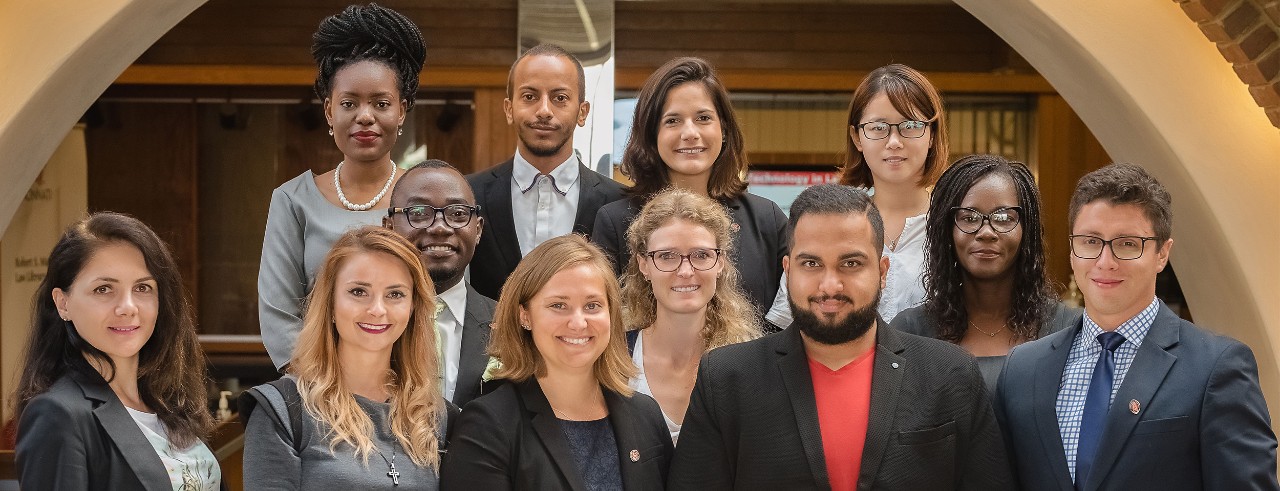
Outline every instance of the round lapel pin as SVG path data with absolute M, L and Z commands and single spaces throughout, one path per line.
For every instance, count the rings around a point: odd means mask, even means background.
M 640 454 L 638 450 L 633 449 L 629 453 L 630 460 L 633 462 L 638 462 L 640 459 Z
M 1135 398 L 1130 400 L 1128 406 L 1130 412 L 1135 415 L 1139 413 L 1141 408 L 1140 404 Z

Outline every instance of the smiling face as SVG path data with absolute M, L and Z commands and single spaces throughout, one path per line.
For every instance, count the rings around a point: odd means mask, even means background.
M 156 281 L 149 272 L 142 254 L 136 246 L 122 242 L 112 242 L 102 246 L 88 259 L 68 289 L 53 289 L 53 299 L 61 317 L 72 322 L 78 335 L 90 345 L 106 354 L 118 367 L 124 364 L 136 365 L 139 352 L 153 334 L 159 307 L 159 295 Z
M 642 273 L 649 281 L 656 301 L 659 314 L 663 311 L 673 314 L 688 314 L 703 313 L 716 293 L 717 279 L 724 267 L 723 257 L 713 267 L 704 271 L 695 270 L 688 260 L 682 260 L 675 272 L 664 272 L 655 267 L 651 258 L 638 254 L 635 258 Z M 720 248 L 713 233 L 705 227 L 681 220 L 673 220 L 653 231 L 648 238 L 647 247 L 649 251 L 669 251 L 683 255 Z
M 476 213 L 465 227 L 455 229 L 446 224 L 443 216 L 437 217 L 428 228 L 416 228 L 410 225 L 404 213 L 397 213 L 392 217 L 384 218 L 384 224 L 410 241 L 420 252 L 419 258 L 430 276 L 438 292 L 443 292 L 461 281 L 466 267 L 471 260 L 483 227 L 483 218 Z M 475 205 L 473 192 L 461 174 L 450 168 L 425 168 L 411 171 L 402 177 L 392 198 L 391 206 L 397 208 L 419 205 L 425 205 L 441 208 L 454 204 Z
M 1156 276 L 1167 264 L 1173 241 L 1169 239 L 1161 245 L 1157 240 L 1143 241 L 1142 255 L 1136 259 L 1117 260 L 1108 245 L 1097 259 L 1082 259 L 1072 254 L 1071 264 L 1075 280 L 1085 299 L 1086 311 L 1092 319 L 1105 329 L 1110 330 L 1141 312 L 1155 297 Z M 1110 240 L 1120 236 L 1150 237 L 1155 235 L 1154 227 L 1140 206 L 1132 204 L 1115 205 L 1099 199 L 1081 206 L 1072 228 L 1072 234 L 1087 234 Z
M 332 80 L 332 94 L 324 102 L 326 120 L 332 129 L 335 143 L 349 162 L 375 162 L 388 157 L 396 140 L 399 127 L 403 125 L 408 105 L 400 96 L 397 75 L 389 66 L 375 61 L 365 60 L 346 65 L 335 73 Z
M 598 269 L 588 264 L 580 264 L 559 270 L 520 310 L 519 317 L 522 326 L 528 326 L 536 348 L 549 373 L 591 372 L 595 363 L 609 344 L 611 321 L 605 282 Z
M 967 277 L 980 280 L 1011 279 L 1024 232 L 1020 223 L 1007 233 L 996 232 L 988 222 L 984 222 L 976 233 L 965 233 L 955 226 L 953 219 L 952 232 L 956 256 Z M 1016 188 L 1010 178 L 996 174 L 989 174 L 976 182 L 962 199 L 959 206 L 970 208 L 989 215 L 999 209 L 1019 206 Z
M 333 318 L 339 341 L 338 348 L 340 353 L 349 350 L 390 354 L 394 344 L 404 332 L 413 312 L 413 281 L 409 270 L 400 260 L 389 254 L 377 252 L 361 252 L 352 255 L 342 262 L 337 271 L 333 295 Z
M 849 134 L 855 146 L 862 155 L 870 170 L 875 183 L 909 184 L 914 185 L 921 179 L 925 162 L 932 143 L 931 133 L 933 127 L 926 128 L 924 135 L 918 138 L 903 138 L 898 128 L 891 128 L 889 136 L 878 140 L 867 139 L 859 128 L 850 125 Z M 895 108 L 886 94 L 882 92 L 875 95 L 863 110 L 859 124 L 870 122 L 882 122 L 897 124 L 910 119 L 919 119 L 904 115 Z
M 821 331 L 857 329 L 864 333 L 875 320 L 875 311 L 889 266 L 889 259 L 878 254 L 873 229 L 866 216 L 860 213 L 815 213 L 801 216 L 796 224 L 790 253 L 783 261 L 791 303 L 799 319 L 803 314 L 818 325 L 810 326 Z M 847 333 L 828 333 L 813 338 L 849 341 L 858 338 Z M 848 320 L 857 317 L 862 325 L 849 325 Z
M 705 87 L 701 83 L 691 82 L 679 85 L 669 91 L 662 109 L 657 136 L 658 153 L 667 167 L 672 182 L 681 187 L 689 187 L 698 192 L 705 191 L 715 162 L 723 146 L 723 130 L 713 101 Z
M 576 126 L 584 126 L 589 110 L 589 104 L 583 100 L 583 94 L 579 94 L 580 83 L 577 70 L 573 62 L 563 57 L 547 55 L 532 55 L 522 60 L 514 67 L 511 79 L 512 93 L 504 102 L 504 110 L 508 124 L 516 126 L 518 141 L 518 148 L 522 156 L 532 163 L 543 162 L 558 164 L 568 159 L 572 152 L 571 140 Z

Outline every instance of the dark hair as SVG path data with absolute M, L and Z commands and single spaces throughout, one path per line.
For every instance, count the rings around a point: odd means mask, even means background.
M 885 93 L 893 107 L 906 117 L 930 122 L 932 127 L 931 138 L 932 142 L 922 170 L 919 186 L 928 186 L 934 182 L 948 159 L 948 138 L 946 122 L 942 115 L 943 106 L 940 94 L 924 75 L 908 66 L 900 64 L 891 64 L 876 69 L 867 75 L 855 90 L 849 107 L 846 131 L 846 152 L 839 183 L 859 187 L 873 187 L 873 177 L 862 154 L 857 148 L 849 131 L 860 122 L 865 109 L 872 99 L 880 93 Z
M 1138 165 L 1129 163 L 1113 163 L 1085 175 L 1078 182 L 1069 206 L 1069 226 L 1073 229 L 1078 213 L 1083 206 L 1096 200 L 1104 200 L 1113 205 L 1133 204 L 1140 207 L 1152 225 L 1158 245 L 1162 246 L 1171 237 L 1172 221 L 1171 196 L 1162 184 Z
M 882 255 L 884 246 L 884 228 L 882 216 L 867 194 L 860 189 L 838 184 L 819 184 L 808 188 L 795 198 L 790 207 L 789 226 L 791 233 L 789 244 L 794 251 L 794 232 L 801 217 L 806 214 L 845 214 L 860 213 L 866 216 L 871 225 L 877 253 Z
M 660 156 L 657 146 L 657 136 L 667 96 L 671 90 L 685 83 L 698 83 L 704 88 L 713 102 L 719 117 L 724 140 L 721 152 L 713 164 L 706 192 L 714 199 L 727 200 L 739 197 L 746 191 L 747 185 L 742 176 L 748 167 L 743 137 L 727 91 L 708 62 L 699 58 L 684 57 L 671 60 L 651 74 L 639 92 L 634 121 L 621 163 L 621 172 L 636 183 L 628 192 L 633 195 L 647 198 L 661 191 L 670 185 L 669 169 Z
M 506 90 L 506 98 L 511 99 L 513 95 L 514 85 L 514 74 L 519 63 L 526 58 L 534 56 L 541 56 L 562 57 L 568 59 L 575 67 L 578 77 L 578 89 L 579 103 L 585 101 L 585 72 L 583 66 L 576 56 L 571 53 L 560 46 L 555 44 L 545 43 L 533 47 L 521 54 L 512 64 L 508 74 L 508 78 Z
M 400 98 L 407 103 L 407 109 L 412 109 L 418 89 L 419 76 L 425 62 L 426 48 L 421 31 L 411 20 L 396 11 L 371 3 L 367 6 L 350 5 L 340 13 L 323 19 L 313 37 L 312 54 L 319 70 L 313 87 L 321 100 L 329 99 L 334 75 L 342 68 L 351 63 L 368 60 L 383 63 L 395 72 L 399 81 Z
M 167 429 L 170 440 L 182 449 L 207 435 L 213 424 L 207 405 L 205 356 L 199 343 L 190 305 L 176 264 L 167 246 L 150 228 L 135 218 L 118 213 L 100 212 L 91 215 L 68 228 L 54 247 L 49 257 L 46 275 L 36 291 L 32 315 L 32 328 L 19 384 L 15 392 L 15 409 L 19 415 L 31 399 L 45 392 L 62 376 L 71 374 L 90 379 L 114 379 L 115 367 L 110 358 L 80 337 L 71 322 L 62 320 L 53 299 L 53 289 L 68 290 L 89 259 L 103 247 L 112 244 L 128 244 L 140 250 L 148 271 L 156 281 L 159 304 L 154 331 L 138 354 L 138 386 L 143 402 L 156 413 Z M 85 359 L 86 354 L 111 370 L 102 376 Z
M 1023 232 L 1016 259 L 1013 264 L 1014 275 L 1009 324 L 1010 330 L 1021 339 L 1036 339 L 1041 324 L 1052 314 L 1056 295 L 1046 275 L 1043 230 L 1041 219 L 1041 199 L 1032 175 L 1024 164 L 995 155 L 969 155 L 958 160 L 941 175 L 932 193 L 926 222 L 925 269 L 924 277 L 925 297 L 923 308 L 926 318 L 937 319 L 937 338 L 956 343 L 962 339 L 968 327 L 968 314 L 965 309 L 962 284 L 965 279 L 963 268 L 959 266 L 953 238 L 954 221 L 951 209 L 960 205 L 965 196 L 977 182 L 988 176 L 1002 176 L 1014 184 L 1020 209 L 1020 222 Z
M 442 160 L 434 159 L 430 159 L 425 161 L 421 162 L 406 170 L 401 174 L 401 178 L 396 182 L 392 189 L 390 198 L 392 202 L 395 202 L 395 197 L 400 190 L 402 182 L 406 181 L 404 178 L 414 171 L 424 169 L 450 169 L 462 175 L 461 171 L 452 165 Z

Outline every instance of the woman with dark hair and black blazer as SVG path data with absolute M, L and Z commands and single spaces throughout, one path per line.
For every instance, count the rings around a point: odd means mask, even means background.
M 190 305 L 170 251 L 153 231 L 137 219 L 118 213 L 95 213 L 66 230 L 49 256 L 47 274 L 37 290 L 25 362 L 15 397 L 19 421 L 16 450 L 18 480 L 23 490 L 146 489 L 218 490 L 222 478 L 217 460 L 203 441 L 214 424 L 207 405 L 205 356 L 198 342 Z
M 994 394 L 997 378 L 1012 347 L 1062 329 L 1080 316 L 1059 302 L 1046 275 L 1040 197 L 1031 173 L 1021 162 L 1011 162 L 997 155 L 971 155 L 960 159 L 941 175 L 931 197 L 925 233 L 925 299 L 922 305 L 902 311 L 889 325 L 905 332 L 950 341 L 975 355 L 989 394 Z
M 492 376 L 507 381 L 495 390 L 468 403 L 457 420 L 441 472 L 441 490 L 612 490 L 663 489 L 674 446 L 658 405 L 651 397 L 632 391 L 627 382 L 637 371 L 628 355 L 621 317 L 619 285 L 603 252 L 578 235 L 568 235 L 545 241 L 523 259 L 505 284 L 494 315 L 490 352 L 502 364 Z
M 748 164 L 742 133 L 726 90 L 709 63 L 699 58 L 684 57 L 671 60 L 655 71 L 646 81 L 639 94 L 634 121 L 621 164 L 622 172 L 636 183 L 628 192 L 631 197 L 604 206 L 597 214 L 591 240 L 613 258 L 615 274 L 621 276 L 632 259 L 625 235 L 629 224 L 652 197 L 667 187 L 672 186 L 710 197 L 725 206 L 732 220 L 732 235 L 736 252 L 731 258 L 741 273 L 742 289 L 760 314 L 766 311 L 774 300 L 782 273 L 781 261 L 787 250 L 787 218 L 777 204 L 765 198 L 748 193 L 744 177 Z

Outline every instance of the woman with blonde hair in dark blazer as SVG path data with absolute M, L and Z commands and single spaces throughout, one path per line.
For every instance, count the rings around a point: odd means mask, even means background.
M 247 417 L 244 458 L 245 484 L 248 489 L 435 489 L 450 407 L 441 395 L 434 323 L 435 291 L 418 258 L 418 250 L 396 232 L 378 227 L 363 227 L 342 235 L 324 259 L 308 301 L 301 334 L 284 379 L 251 389 L 242 400 L 242 413 Z
M 619 287 L 604 253 L 578 235 L 568 235 L 545 241 L 524 258 L 504 285 L 494 317 L 490 351 L 502 364 L 493 377 L 508 381 L 496 390 L 469 403 L 460 416 L 442 472 L 442 489 L 466 490 L 549 489 L 662 489 L 674 447 L 655 401 L 647 396 L 635 393 L 627 384 L 636 369 L 627 355 L 619 305 Z
M 205 356 L 200 348 L 189 302 L 172 255 L 160 238 L 140 220 L 121 214 L 106 212 L 92 214 L 66 230 L 49 256 L 47 274 L 38 288 L 33 311 L 33 324 L 15 400 L 19 420 L 16 450 L 18 480 L 23 490 L 146 489 L 218 490 L 222 479 L 218 462 L 203 441 L 214 424 L 207 405 Z

